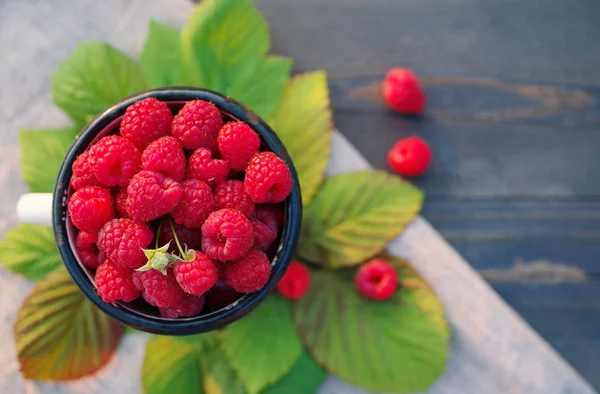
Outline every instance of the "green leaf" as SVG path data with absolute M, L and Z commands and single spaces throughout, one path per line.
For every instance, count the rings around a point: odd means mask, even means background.
M 130 95 L 146 89 L 141 70 L 135 62 L 121 52 L 109 45 L 97 42 L 86 42 L 77 46 L 71 56 L 58 66 L 52 80 L 52 94 L 54 102 L 80 126 L 84 125 L 99 113 L 110 105 Z
M 241 102 L 263 117 L 269 116 L 277 107 L 291 68 L 291 60 L 278 57 L 266 57 L 270 44 L 268 27 L 264 19 L 251 0 L 205 0 L 200 3 L 191 15 L 181 34 L 182 50 L 185 67 L 185 80 L 187 84 L 213 90 L 232 97 Z
M 52 192 L 57 175 L 61 164 L 68 149 L 74 140 L 77 133 L 76 129 L 49 129 L 47 130 L 21 130 L 19 133 L 19 140 L 22 156 L 23 178 L 28 184 L 32 192 Z
M 261 394 L 300 394 L 315 393 L 327 377 L 327 373 L 317 364 L 312 359 L 308 353 L 303 352 L 298 360 L 289 373 L 273 385 L 264 390 Z
M 149 88 L 155 88 L 182 85 L 185 83 L 181 52 L 181 46 L 179 33 L 176 29 L 153 20 L 150 21 L 148 32 L 148 36 L 144 45 L 143 50 L 140 56 L 140 66 L 145 79 Z
M 57 250 L 53 233 L 51 228 L 39 225 L 27 224 L 20 224 L 7 232 L 4 239 L 0 243 L 0 265 L 9 271 L 20 274 L 31 280 L 36 281 L 42 279 L 52 272 L 62 267 L 62 261 Z
M 353 281 L 354 269 L 334 272 L 325 270 L 313 272 L 311 286 L 305 296 L 296 303 L 294 309 L 294 318 L 298 332 L 314 358 L 331 373 L 350 383 L 369 390 L 400 393 L 425 391 L 443 372 L 447 363 L 449 334 L 447 325 L 444 319 L 442 307 L 432 290 L 405 262 L 395 260 L 401 286 L 393 298 L 384 302 L 377 302 L 365 299 L 359 295 Z
M 329 93 L 327 85 L 326 72 L 318 71 L 295 76 L 289 83 L 284 92 L 280 106 L 269 122 L 282 141 L 293 160 L 295 168 L 298 172 L 302 193 L 303 205 L 308 204 L 322 181 L 329 158 L 332 134 L 332 115 L 329 106 Z
M 243 80 L 227 89 L 226 94 L 234 98 L 253 110 L 257 114 L 262 117 L 272 114 L 277 108 L 281 100 L 286 85 L 290 76 L 292 65 L 292 60 L 288 58 L 277 56 L 270 56 L 257 68 L 251 78 Z
M 389 242 L 401 233 L 420 210 L 423 196 L 417 188 L 397 177 L 384 172 L 364 171 L 328 177 L 305 210 L 302 234 L 298 249 L 299 255 L 306 260 L 332 268 L 336 268 L 355 265 L 382 251 Z
M 142 369 L 142 383 L 145 394 L 163 394 L 167 393 L 188 394 L 202 394 L 202 371 L 203 349 L 199 342 L 189 341 L 183 341 L 175 337 L 154 335 L 148 342 Z
M 226 327 L 222 332 L 221 347 L 227 359 L 242 381 L 250 394 L 255 394 L 259 392 L 265 387 L 275 382 L 289 371 L 301 354 L 302 346 L 293 326 L 290 302 L 275 294 L 268 297 L 257 309 L 247 316 Z
M 220 348 L 216 347 L 206 356 L 204 364 L 204 390 L 206 394 L 247 394 L 243 383 L 239 378 L 226 359 Z
M 43 380 L 65 380 L 76 379 L 94 373 L 109 361 L 118 344 L 123 333 L 123 326 L 110 318 L 88 301 L 66 271 L 59 271 L 39 282 L 24 302 L 18 314 L 14 327 L 18 357 L 23 375 L 28 379 Z

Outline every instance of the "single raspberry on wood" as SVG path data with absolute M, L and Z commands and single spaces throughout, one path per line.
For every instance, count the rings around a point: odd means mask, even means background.
M 127 196 L 127 187 L 120 187 L 122 188 L 118 188 L 118 190 L 114 199 L 116 209 L 120 217 L 125 218 L 129 218 L 129 215 L 126 208 Z
M 278 234 L 278 221 L 275 213 L 270 208 L 262 205 L 256 207 L 255 213 L 251 218 L 251 223 L 252 223 L 255 236 L 254 241 L 254 248 L 255 248 L 264 252 L 268 250 L 277 238 Z
M 205 304 L 205 298 L 191 295 L 187 295 L 180 303 L 176 304 L 171 307 L 165 308 L 159 308 L 160 315 L 164 318 L 174 319 L 179 318 L 191 317 L 199 315 L 203 308 Z
M 200 100 L 196 100 L 186 103 L 185 105 L 174 118 L 171 126 L 173 136 L 179 141 L 181 145 L 188 149 L 192 149 L 205 148 L 211 151 L 215 151 L 217 143 L 216 141 L 218 133 L 223 124 L 221 114 L 217 107 L 211 103 Z
M 226 161 L 219 159 L 213 159 L 211 151 L 205 148 L 199 148 L 189 157 L 187 170 L 186 179 L 194 178 L 204 182 L 210 185 L 215 185 L 225 180 L 229 173 L 229 168 Z
M 89 153 L 89 160 L 94 174 L 100 183 L 107 186 L 126 186 L 134 175 L 140 170 L 141 162 L 141 153 L 132 142 L 120 136 L 114 135 L 110 135 L 101 139 L 90 148 Z
M 252 249 L 240 259 L 228 262 L 223 267 L 223 278 L 232 288 L 241 293 L 248 293 L 255 292 L 261 289 L 266 285 L 271 273 L 271 267 L 267 256 L 262 252 L 255 249 Z
M 217 269 L 212 260 L 204 254 L 197 251 L 192 252 L 193 259 L 189 261 L 184 261 L 176 263 L 173 269 L 176 279 L 180 286 L 186 293 L 198 296 L 202 295 L 211 288 L 216 282 L 218 278 Z
M 158 172 L 143 170 L 133 177 L 127 189 L 127 197 L 126 206 L 129 216 L 133 219 L 142 222 L 150 221 L 169 213 L 177 206 L 183 194 L 183 185 L 170 178 Z
M 301 263 L 299 261 L 293 260 L 288 267 L 284 275 L 277 285 L 278 290 L 285 298 L 296 300 L 300 299 L 306 292 L 310 286 L 310 274 L 308 269 Z
M 182 181 L 186 170 L 186 160 L 185 155 L 181 146 L 174 137 L 169 136 L 165 136 L 154 141 L 148 145 L 142 154 L 142 169 L 161 173 L 177 181 Z
M 252 247 L 254 240 L 254 235 L 252 225 L 248 218 L 239 211 L 232 209 L 221 209 L 211 213 L 202 226 L 202 251 L 209 257 L 216 260 L 225 261 L 234 260 L 240 258 Z
M 189 179 L 182 182 L 183 192 L 179 202 L 172 212 L 171 215 L 176 224 L 182 224 L 187 227 L 196 228 L 200 227 L 204 222 L 208 216 L 215 208 L 215 204 L 212 189 L 205 183 L 196 179 Z
M 98 267 L 95 276 L 95 282 L 98 293 L 103 300 L 108 303 L 114 302 L 120 300 L 127 302 L 133 301 L 140 296 L 140 292 L 136 287 L 133 281 L 132 274 L 132 270 L 115 263 L 109 260 L 107 260 Z
M 96 233 L 103 225 L 114 217 L 113 199 L 109 191 L 103 188 L 96 186 L 92 186 L 77 190 L 70 198 L 68 204 L 68 211 L 72 222 L 79 230 L 91 233 Z
M 402 139 L 396 143 L 394 147 L 389 152 L 387 158 L 389 166 L 398 173 L 404 176 L 416 176 L 421 175 L 427 171 L 431 160 L 431 151 L 427 143 L 419 137 L 414 136 Z
M 255 203 L 277 203 L 283 201 L 291 193 L 292 187 L 292 180 L 290 172 L 285 163 L 274 152 L 261 152 L 253 157 L 250 161 L 247 167 L 244 182 L 247 192 Z
M 134 222 L 133 220 L 120 218 L 122 219 L 114 219 L 104 225 L 98 235 L 98 248 L 105 253 L 110 260 L 127 268 L 138 268 L 146 263 L 147 259 L 142 249 L 147 247 L 153 240 L 154 234 L 147 224 Z
M 178 224 L 174 223 L 173 226 L 181 245 L 186 247 L 189 249 L 201 250 L 201 242 L 202 234 L 200 228 L 191 228 Z M 165 245 L 170 242 L 169 251 L 172 252 L 177 252 L 177 248 L 170 222 L 172 219 L 166 216 L 161 219 L 162 223 L 158 235 L 158 245 Z
M 170 128 L 173 116 L 167 104 L 154 98 L 146 98 L 135 103 L 129 106 L 124 114 L 120 129 L 121 135 L 129 140 L 138 148 L 143 149 L 153 141 L 159 138 L 170 134 Z
M 96 269 L 102 261 L 99 261 L 99 257 L 100 252 L 97 246 L 97 234 L 80 231 L 77 236 L 75 244 L 77 252 L 79 259 L 83 265 L 91 269 Z
M 172 269 L 168 268 L 166 276 L 156 269 L 151 269 L 142 272 L 136 280 L 141 282 L 143 289 L 143 298 L 150 304 L 162 308 L 169 308 L 182 303 L 186 297 L 186 293 L 181 289 L 176 280 Z
M 93 186 L 100 186 L 100 183 L 94 174 L 90 162 L 89 152 L 86 151 L 81 154 L 77 158 L 73 163 L 72 168 L 72 174 L 70 182 L 71 186 L 76 190 L 86 187 Z
M 359 291 L 364 297 L 379 301 L 385 300 L 393 296 L 396 290 L 398 283 L 397 275 L 393 265 L 382 258 L 375 258 L 360 266 L 355 277 L 355 282 Z
M 238 180 L 230 179 L 219 183 L 215 190 L 215 201 L 217 209 L 222 209 L 227 208 L 236 209 L 243 213 L 245 216 L 250 217 L 254 212 L 255 205 L 250 196 L 246 193 L 244 183 Z
M 389 107 L 396 111 L 411 114 L 418 114 L 424 111 L 426 103 L 426 99 L 419 82 L 415 74 L 411 70 L 402 68 L 393 68 L 386 75 L 383 85 L 383 96 Z
M 228 164 L 231 169 L 235 171 L 244 171 L 249 161 L 254 155 L 258 153 L 260 145 L 260 139 L 257 133 L 245 123 L 241 122 L 231 122 L 224 125 L 219 131 L 217 141 L 217 146 L 219 151 Z

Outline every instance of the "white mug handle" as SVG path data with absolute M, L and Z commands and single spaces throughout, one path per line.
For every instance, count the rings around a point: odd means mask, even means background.
M 38 224 L 50 226 L 52 225 L 52 203 L 53 197 L 52 193 L 30 193 L 21 196 L 17 204 L 17 214 L 20 222 L 25 223 Z

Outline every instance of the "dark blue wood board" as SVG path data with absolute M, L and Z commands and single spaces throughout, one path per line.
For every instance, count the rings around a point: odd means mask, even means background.
M 596 387 L 600 390 L 600 263 L 600 85 L 600 2 L 593 0 L 502 0 L 417 1 L 409 0 L 257 0 L 271 27 L 275 53 L 294 57 L 296 71 L 325 68 L 328 72 L 336 126 L 376 168 L 386 168 L 385 153 L 398 138 L 415 134 L 423 137 L 432 145 L 434 160 L 430 173 L 414 182 L 428 193 L 423 214 L 488 281 L 498 293 Z M 390 112 L 381 103 L 379 86 L 386 71 L 393 66 L 411 67 L 422 77 L 429 103 L 426 115 L 419 119 L 409 119 Z

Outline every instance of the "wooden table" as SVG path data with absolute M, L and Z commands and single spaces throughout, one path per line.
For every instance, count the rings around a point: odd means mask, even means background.
M 438 1 L 434 0 L 257 0 L 271 26 L 275 52 L 295 58 L 296 71 L 324 68 L 329 72 L 335 124 L 375 167 L 386 168 L 385 153 L 397 139 L 415 134 L 430 142 L 435 157 L 430 173 L 414 182 L 428 193 L 423 214 L 444 236 L 537 331 L 596 387 L 600 389 L 600 264 L 600 181 L 600 112 L 598 102 L 600 91 L 600 3 L 594 0 L 497 1 L 489 0 Z M 427 114 L 422 119 L 408 119 L 389 112 L 380 102 L 379 83 L 387 70 L 394 66 L 411 67 L 422 77 L 429 103 Z

